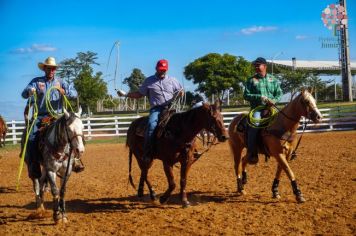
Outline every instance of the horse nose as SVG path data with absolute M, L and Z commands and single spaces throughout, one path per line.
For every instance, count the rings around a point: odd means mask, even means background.
M 76 149 L 77 153 L 81 154 L 80 155 L 84 153 L 85 149 L 84 147 L 79 147 Z

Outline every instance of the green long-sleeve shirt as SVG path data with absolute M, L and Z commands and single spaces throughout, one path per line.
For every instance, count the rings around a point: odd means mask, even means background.
M 247 80 L 245 84 L 244 97 L 244 99 L 250 102 L 251 109 L 263 104 L 261 98 L 263 96 L 264 96 L 276 103 L 280 100 L 283 94 L 280 85 L 279 81 L 272 75 L 268 74 L 267 73 L 265 77 L 260 76 L 259 74 L 255 74 L 255 75 Z

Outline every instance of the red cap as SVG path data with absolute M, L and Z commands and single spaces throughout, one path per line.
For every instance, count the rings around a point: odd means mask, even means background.
M 156 70 L 159 71 L 167 71 L 168 69 L 168 61 L 164 59 L 160 60 L 159 60 L 156 65 Z

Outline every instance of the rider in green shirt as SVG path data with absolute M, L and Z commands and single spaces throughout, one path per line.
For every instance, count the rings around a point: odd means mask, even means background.
M 273 75 L 267 74 L 267 63 L 265 59 L 259 56 L 254 62 L 253 60 L 253 65 L 255 68 L 256 74 L 247 80 L 245 86 L 244 95 L 244 99 L 250 102 L 251 110 L 261 105 L 265 105 L 266 108 L 273 105 L 280 100 L 283 94 L 279 82 Z M 247 159 L 250 164 L 256 164 L 258 161 L 258 151 L 256 145 L 256 138 L 258 133 L 258 129 L 248 126 L 248 139 L 247 146 L 248 148 Z M 262 114 L 266 111 L 261 110 L 254 112 L 253 117 L 260 120 Z

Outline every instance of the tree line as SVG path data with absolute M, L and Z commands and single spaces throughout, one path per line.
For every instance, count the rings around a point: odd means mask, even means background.
M 210 100 L 212 98 L 219 99 L 226 103 L 228 98 L 230 105 L 243 104 L 243 88 L 245 80 L 254 74 L 254 69 L 251 63 L 241 56 L 237 56 L 226 54 L 210 53 L 196 59 L 185 67 L 183 72 L 186 79 L 191 81 L 198 86 L 193 93 L 192 91 L 186 91 L 186 104 L 190 105 L 195 100 L 202 100 L 204 97 Z M 103 79 L 103 72 L 94 72 L 93 66 L 98 65 L 96 52 L 78 52 L 75 58 L 66 59 L 61 61 L 57 74 L 68 83 L 73 85 L 78 92 L 80 104 L 85 108 L 87 112 L 96 111 L 96 106 L 98 101 L 103 101 L 104 108 L 110 108 L 117 107 L 121 100 L 108 94 L 107 84 Z M 304 70 L 294 70 L 283 68 L 278 68 L 278 74 L 274 74 L 280 81 L 282 90 L 284 94 L 291 93 L 291 100 L 301 88 L 309 87 L 313 92 L 314 96 L 317 100 L 333 100 L 336 98 L 341 98 L 341 85 L 332 84 L 333 81 L 322 81 L 317 74 Z M 137 91 L 139 87 L 146 77 L 139 68 L 134 68 L 128 77 L 124 78 L 123 83 L 127 85 L 130 91 Z M 146 109 L 146 99 L 129 101 L 132 109 L 138 109 L 140 104 L 142 108 Z

